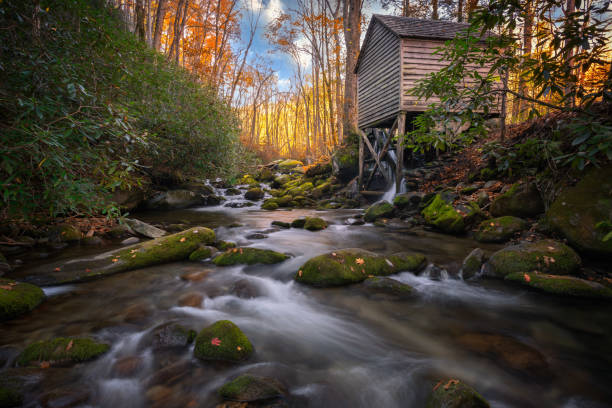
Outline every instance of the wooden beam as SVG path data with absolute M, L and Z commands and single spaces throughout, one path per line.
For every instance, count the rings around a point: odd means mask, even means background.
M 364 144 L 362 139 L 360 136 L 359 141 L 359 159 L 358 180 L 358 191 L 361 190 L 363 180 L 364 164 Z
M 378 157 L 379 161 L 375 164 L 373 171 L 369 175 L 364 187 L 366 189 L 368 188 L 377 169 L 380 161 L 384 156 L 387 152 L 389 146 L 392 139 L 393 130 L 397 127 L 397 118 L 396 118 L 384 146 L 383 147 L 379 156 Z M 381 168 L 381 172 L 382 174 L 382 170 Z
M 380 171 L 388 184 L 389 180 L 388 175 L 384 172 L 382 170 L 382 166 L 381 166 L 379 158 L 371 144 L 369 140 L 363 131 L 359 130 L 360 135 L 361 134 L 362 138 L 369 150 L 372 155 L 375 159 L 378 165 L 381 170 Z
M 400 112 L 398 116 L 398 139 L 396 149 L 397 164 L 396 169 L 396 194 L 400 192 L 401 183 L 401 179 L 403 176 L 404 145 L 404 135 L 406 127 L 406 112 Z

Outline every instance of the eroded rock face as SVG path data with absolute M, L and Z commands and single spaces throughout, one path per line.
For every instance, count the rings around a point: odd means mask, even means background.
M 296 281 L 318 287 L 337 286 L 360 282 L 371 276 L 385 276 L 404 271 L 418 271 L 426 265 L 425 255 L 417 254 L 400 253 L 387 256 L 382 256 L 365 250 L 353 248 L 341 250 L 318 256 L 310 259 L 302 266 L 294 277 Z
M 194 354 L 197 358 L 204 360 L 218 360 L 238 362 L 243 361 L 249 358 L 253 352 L 253 346 L 245 334 L 233 322 L 226 320 L 221 320 L 206 328 L 202 329 L 196 338 Z
M 460 380 L 452 379 L 445 379 L 439 381 L 434 387 L 426 403 L 426 408 L 489 408 L 490 404 L 475 390 Z
M 502 278 L 512 273 L 537 271 L 557 275 L 566 275 L 575 272 L 580 266 L 581 261 L 579 256 L 568 246 L 559 242 L 551 240 L 541 240 L 543 241 L 524 243 L 507 247 L 494 253 L 484 267 L 484 272 L 485 276 Z
M 570 244 L 579 251 L 597 256 L 606 257 L 612 256 L 612 239 L 604 241 L 604 237 L 612 228 L 606 227 L 607 223 L 612 223 L 612 165 L 603 168 L 590 170 L 575 186 L 564 189 L 550 207 L 546 214 L 546 219 L 552 228 L 565 236 Z
M 500 196 L 495 199 L 491 204 L 490 211 L 493 216 L 498 217 L 504 216 L 527 217 L 534 217 L 544 212 L 544 204 L 536 185 L 533 183 L 517 184 L 513 185 L 510 189 Z

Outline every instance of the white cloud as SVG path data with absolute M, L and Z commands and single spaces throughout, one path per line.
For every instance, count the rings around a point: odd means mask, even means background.
M 284 10 L 284 6 L 281 0 L 267 0 L 267 3 L 263 0 L 244 0 L 246 9 L 251 12 L 256 13 L 261 11 L 261 23 L 267 24 L 280 15 Z
M 291 80 L 287 78 L 283 78 L 277 80 L 278 89 L 282 91 L 287 91 L 290 89 L 291 85 Z

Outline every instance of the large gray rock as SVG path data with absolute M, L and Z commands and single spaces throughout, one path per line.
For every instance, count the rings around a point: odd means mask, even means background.
M 163 192 L 161 192 L 145 202 L 145 207 L 148 209 L 164 210 L 189 208 L 190 207 L 208 204 L 208 196 L 201 193 L 188 190 L 178 189 L 180 190 L 170 190 Z
M 124 221 L 126 225 L 130 228 L 130 230 L 139 235 L 149 238 L 159 238 L 166 235 L 166 231 L 153 226 L 136 219 L 125 218 Z
M 510 189 L 494 200 L 491 204 L 490 211 L 493 216 L 498 217 L 504 216 L 527 217 L 534 217 L 544 212 L 544 204 L 536 185 L 533 183 L 518 184 L 513 185 Z

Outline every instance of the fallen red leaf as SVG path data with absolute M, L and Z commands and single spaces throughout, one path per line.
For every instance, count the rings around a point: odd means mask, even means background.
M 524 275 L 524 279 L 526 282 L 530 282 L 531 279 L 529 275 L 525 273 Z
M 216 337 L 211 340 L 211 344 L 215 346 L 220 346 L 221 342 L 222 341 L 218 338 Z

